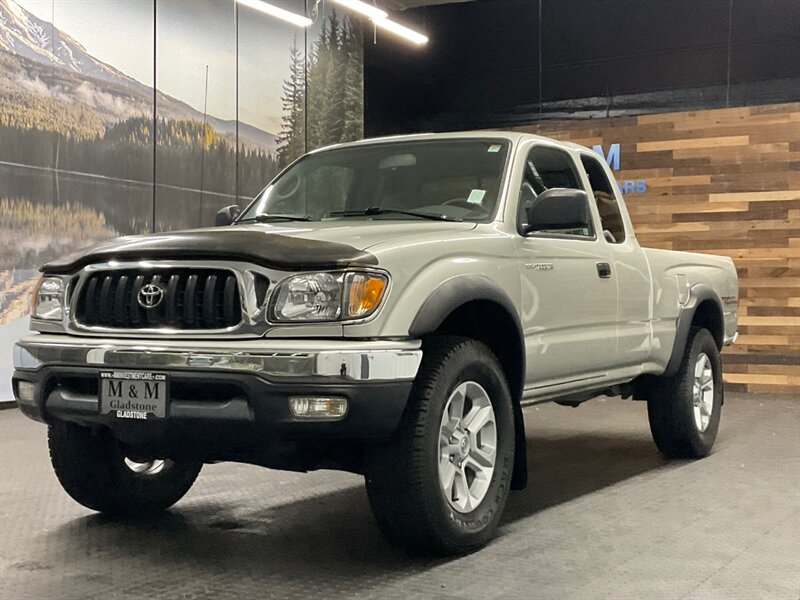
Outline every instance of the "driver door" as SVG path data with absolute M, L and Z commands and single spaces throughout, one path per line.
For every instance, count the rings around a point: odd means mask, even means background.
M 585 388 L 603 380 L 616 360 L 616 340 L 617 291 L 612 268 L 613 262 L 608 246 L 598 238 L 595 212 L 593 208 L 591 229 L 523 234 L 526 217 L 525 209 L 538 194 L 553 188 L 583 189 L 573 156 L 562 148 L 537 143 L 526 154 L 518 208 L 518 257 L 521 282 L 521 317 L 525 338 L 527 363 L 526 393 L 534 395 L 555 391 Z

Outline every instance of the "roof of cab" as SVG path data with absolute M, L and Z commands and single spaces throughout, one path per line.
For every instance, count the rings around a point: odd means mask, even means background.
M 513 131 L 483 130 L 435 133 L 423 133 L 388 136 L 368 138 L 356 141 L 336 144 L 327 146 L 313 150 L 311 154 L 335 148 L 350 147 L 381 143 L 406 142 L 421 141 L 439 139 L 464 139 L 487 138 L 492 139 L 503 138 L 515 143 L 528 140 L 537 140 L 557 144 L 563 147 L 575 150 L 586 150 L 586 147 L 570 142 L 562 141 L 547 137 L 523 132 Z

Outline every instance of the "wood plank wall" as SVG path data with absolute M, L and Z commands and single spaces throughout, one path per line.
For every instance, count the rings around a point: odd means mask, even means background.
M 641 245 L 726 255 L 734 258 L 740 278 L 740 336 L 736 344 L 723 353 L 728 389 L 767 392 L 788 392 L 800 398 L 800 103 L 785 104 L 565 122 L 550 122 L 519 126 L 515 129 L 591 146 L 599 143 L 607 153 L 611 143 L 620 143 L 619 180 L 646 180 L 647 192 L 624 195 Z

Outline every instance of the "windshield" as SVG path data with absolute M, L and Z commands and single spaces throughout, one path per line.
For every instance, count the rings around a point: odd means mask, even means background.
M 484 221 L 494 214 L 509 148 L 508 140 L 482 139 L 454 139 L 450 140 L 381 143 L 328 150 L 303 157 L 264 189 L 237 221 L 263 221 L 294 218 L 306 220 L 339 219 L 435 219 L 459 221 Z

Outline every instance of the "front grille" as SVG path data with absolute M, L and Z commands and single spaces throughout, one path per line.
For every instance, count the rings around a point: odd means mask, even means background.
M 166 328 L 192 330 L 229 328 L 239 324 L 242 316 L 240 295 L 236 277 L 231 271 L 219 269 L 176 268 L 160 271 L 149 271 L 130 269 L 97 272 L 89 275 L 81 287 L 75 307 L 75 319 L 81 326 L 100 327 L 125 329 Z M 148 296 L 152 306 L 147 307 Z

